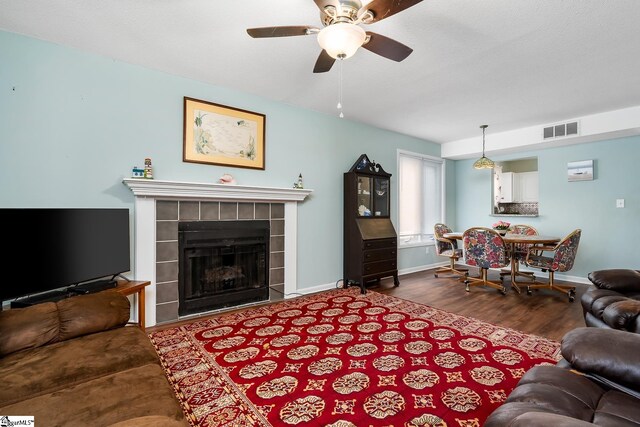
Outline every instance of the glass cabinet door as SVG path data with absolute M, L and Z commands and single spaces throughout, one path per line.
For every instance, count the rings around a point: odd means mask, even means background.
M 358 176 L 357 187 L 357 216 L 362 217 L 366 217 L 373 216 L 373 198 L 372 194 L 373 190 L 373 182 L 372 178 L 363 176 Z
M 388 217 L 390 209 L 389 188 L 389 180 L 384 178 L 374 178 L 374 190 L 373 194 L 374 198 L 374 216 Z

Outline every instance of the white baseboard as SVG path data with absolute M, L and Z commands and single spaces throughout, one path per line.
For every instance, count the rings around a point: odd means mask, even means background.
M 591 285 L 591 280 L 590 282 L 587 278 L 580 276 L 574 276 L 562 274 L 555 274 L 555 279 L 560 280 L 568 281 L 580 284 Z
M 580 276 L 575 276 L 559 273 L 555 273 L 555 280 L 574 282 L 572 283 L 584 284 L 588 285 L 592 283 L 586 277 Z M 540 270 L 536 270 L 524 267 L 520 267 L 520 271 L 526 272 L 530 272 L 534 273 L 536 277 L 544 278 L 548 279 L 549 275 L 548 272 L 543 272 Z M 495 271 L 499 271 L 502 269 L 490 269 Z
M 297 292 L 295 294 L 287 295 L 287 298 L 315 293 L 333 289 L 337 288 L 336 287 L 336 283 L 335 282 L 331 283 L 318 285 L 312 287 L 297 289 Z M 301 295 L 295 295 L 299 293 Z M 342 286 L 341 283 L 338 285 Z M 339 280 L 342 282 L 342 279 Z
M 403 269 L 398 271 L 399 276 L 405 275 L 408 274 L 427 270 L 449 265 L 449 263 L 447 262 L 444 262 L 440 263 L 436 263 L 425 265 Z
M 322 284 L 311 287 L 298 289 L 295 293 L 286 295 L 286 298 L 289 298 L 301 295 L 305 295 L 324 291 L 336 288 L 336 283 L 334 282 L 332 283 Z M 449 263 L 445 262 L 443 263 L 438 263 L 413 267 L 405 269 L 399 270 L 398 273 L 399 276 L 431 269 L 446 265 Z M 340 279 L 338 285 L 339 289 L 343 286 L 342 279 Z

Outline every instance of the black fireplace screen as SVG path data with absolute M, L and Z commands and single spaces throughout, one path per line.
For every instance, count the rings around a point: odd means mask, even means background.
M 269 299 L 268 284 L 269 221 L 198 221 L 198 222 L 179 222 L 179 312 L 180 316 Z

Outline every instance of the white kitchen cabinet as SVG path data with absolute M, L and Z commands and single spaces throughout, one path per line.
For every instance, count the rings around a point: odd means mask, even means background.
M 533 172 L 516 173 L 510 172 L 504 172 L 501 174 L 500 185 L 501 186 L 499 203 L 506 203 L 531 202 L 538 202 L 538 171 Z
M 501 189 L 500 194 L 500 203 L 510 203 L 515 201 L 514 196 L 514 173 L 510 172 L 502 172 L 500 179 L 500 185 Z
M 515 173 L 514 178 L 513 185 L 516 190 L 514 192 L 514 199 L 518 202 L 538 202 L 539 196 L 538 171 L 532 171 L 534 172 Z

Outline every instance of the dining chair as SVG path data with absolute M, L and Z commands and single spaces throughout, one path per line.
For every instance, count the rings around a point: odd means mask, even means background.
M 527 285 L 527 294 L 531 295 L 531 289 L 536 289 L 545 288 L 567 294 L 569 301 L 572 302 L 575 300 L 575 286 L 567 285 L 560 285 L 555 283 L 554 276 L 555 272 L 565 272 L 572 269 L 576 257 L 581 235 L 581 229 L 577 229 L 565 236 L 556 246 L 535 246 L 530 248 L 525 261 L 527 266 L 540 269 L 549 273 L 549 283 L 535 282 Z M 543 252 L 552 252 L 551 256 L 545 256 Z
M 434 227 L 435 250 L 437 255 L 444 256 L 449 258 L 450 264 L 448 267 L 440 267 L 434 272 L 434 276 L 437 278 L 439 273 L 451 273 L 460 277 L 466 277 L 468 274 L 468 269 L 456 267 L 455 263 L 463 256 L 462 249 L 458 249 L 456 240 L 444 238 L 443 235 L 453 231 L 446 225 L 441 223 L 434 224 Z
M 534 272 L 520 271 L 519 263 L 524 263 L 529 250 L 534 245 L 525 243 L 514 243 L 510 249 L 509 254 L 515 264 L 515 269 L 516 275 L 519 275 L 534 278 Z M 538 235 L 538 231 L 532 226 L 524 224 L 517 224 L 511 226 L 508 230 L 508 234 L 527 235 L 525 236 Z M 511 269 L 500 271 L 500 279 L 501 281 L 505 278 L 503 277 L 511 274 Z
M 488 268 L 502 268 L 509 264 L 509 259 L 507 255 L 507 247 L 502 237 L 493 229 L 481 227 L 473 227 L 466 230 L 463 234 L 463 249 L 464 263 L 471 266 L 475 266 L 479 268 L 481 273 L 480 277 L 467 277 L 465 281 L 466 291 L 470 292 L 470 285 L 479 285 L 488 286 L 497 289 L 504 295 L 506 295 L 506 289 L 503 285 L 488 280 Z

